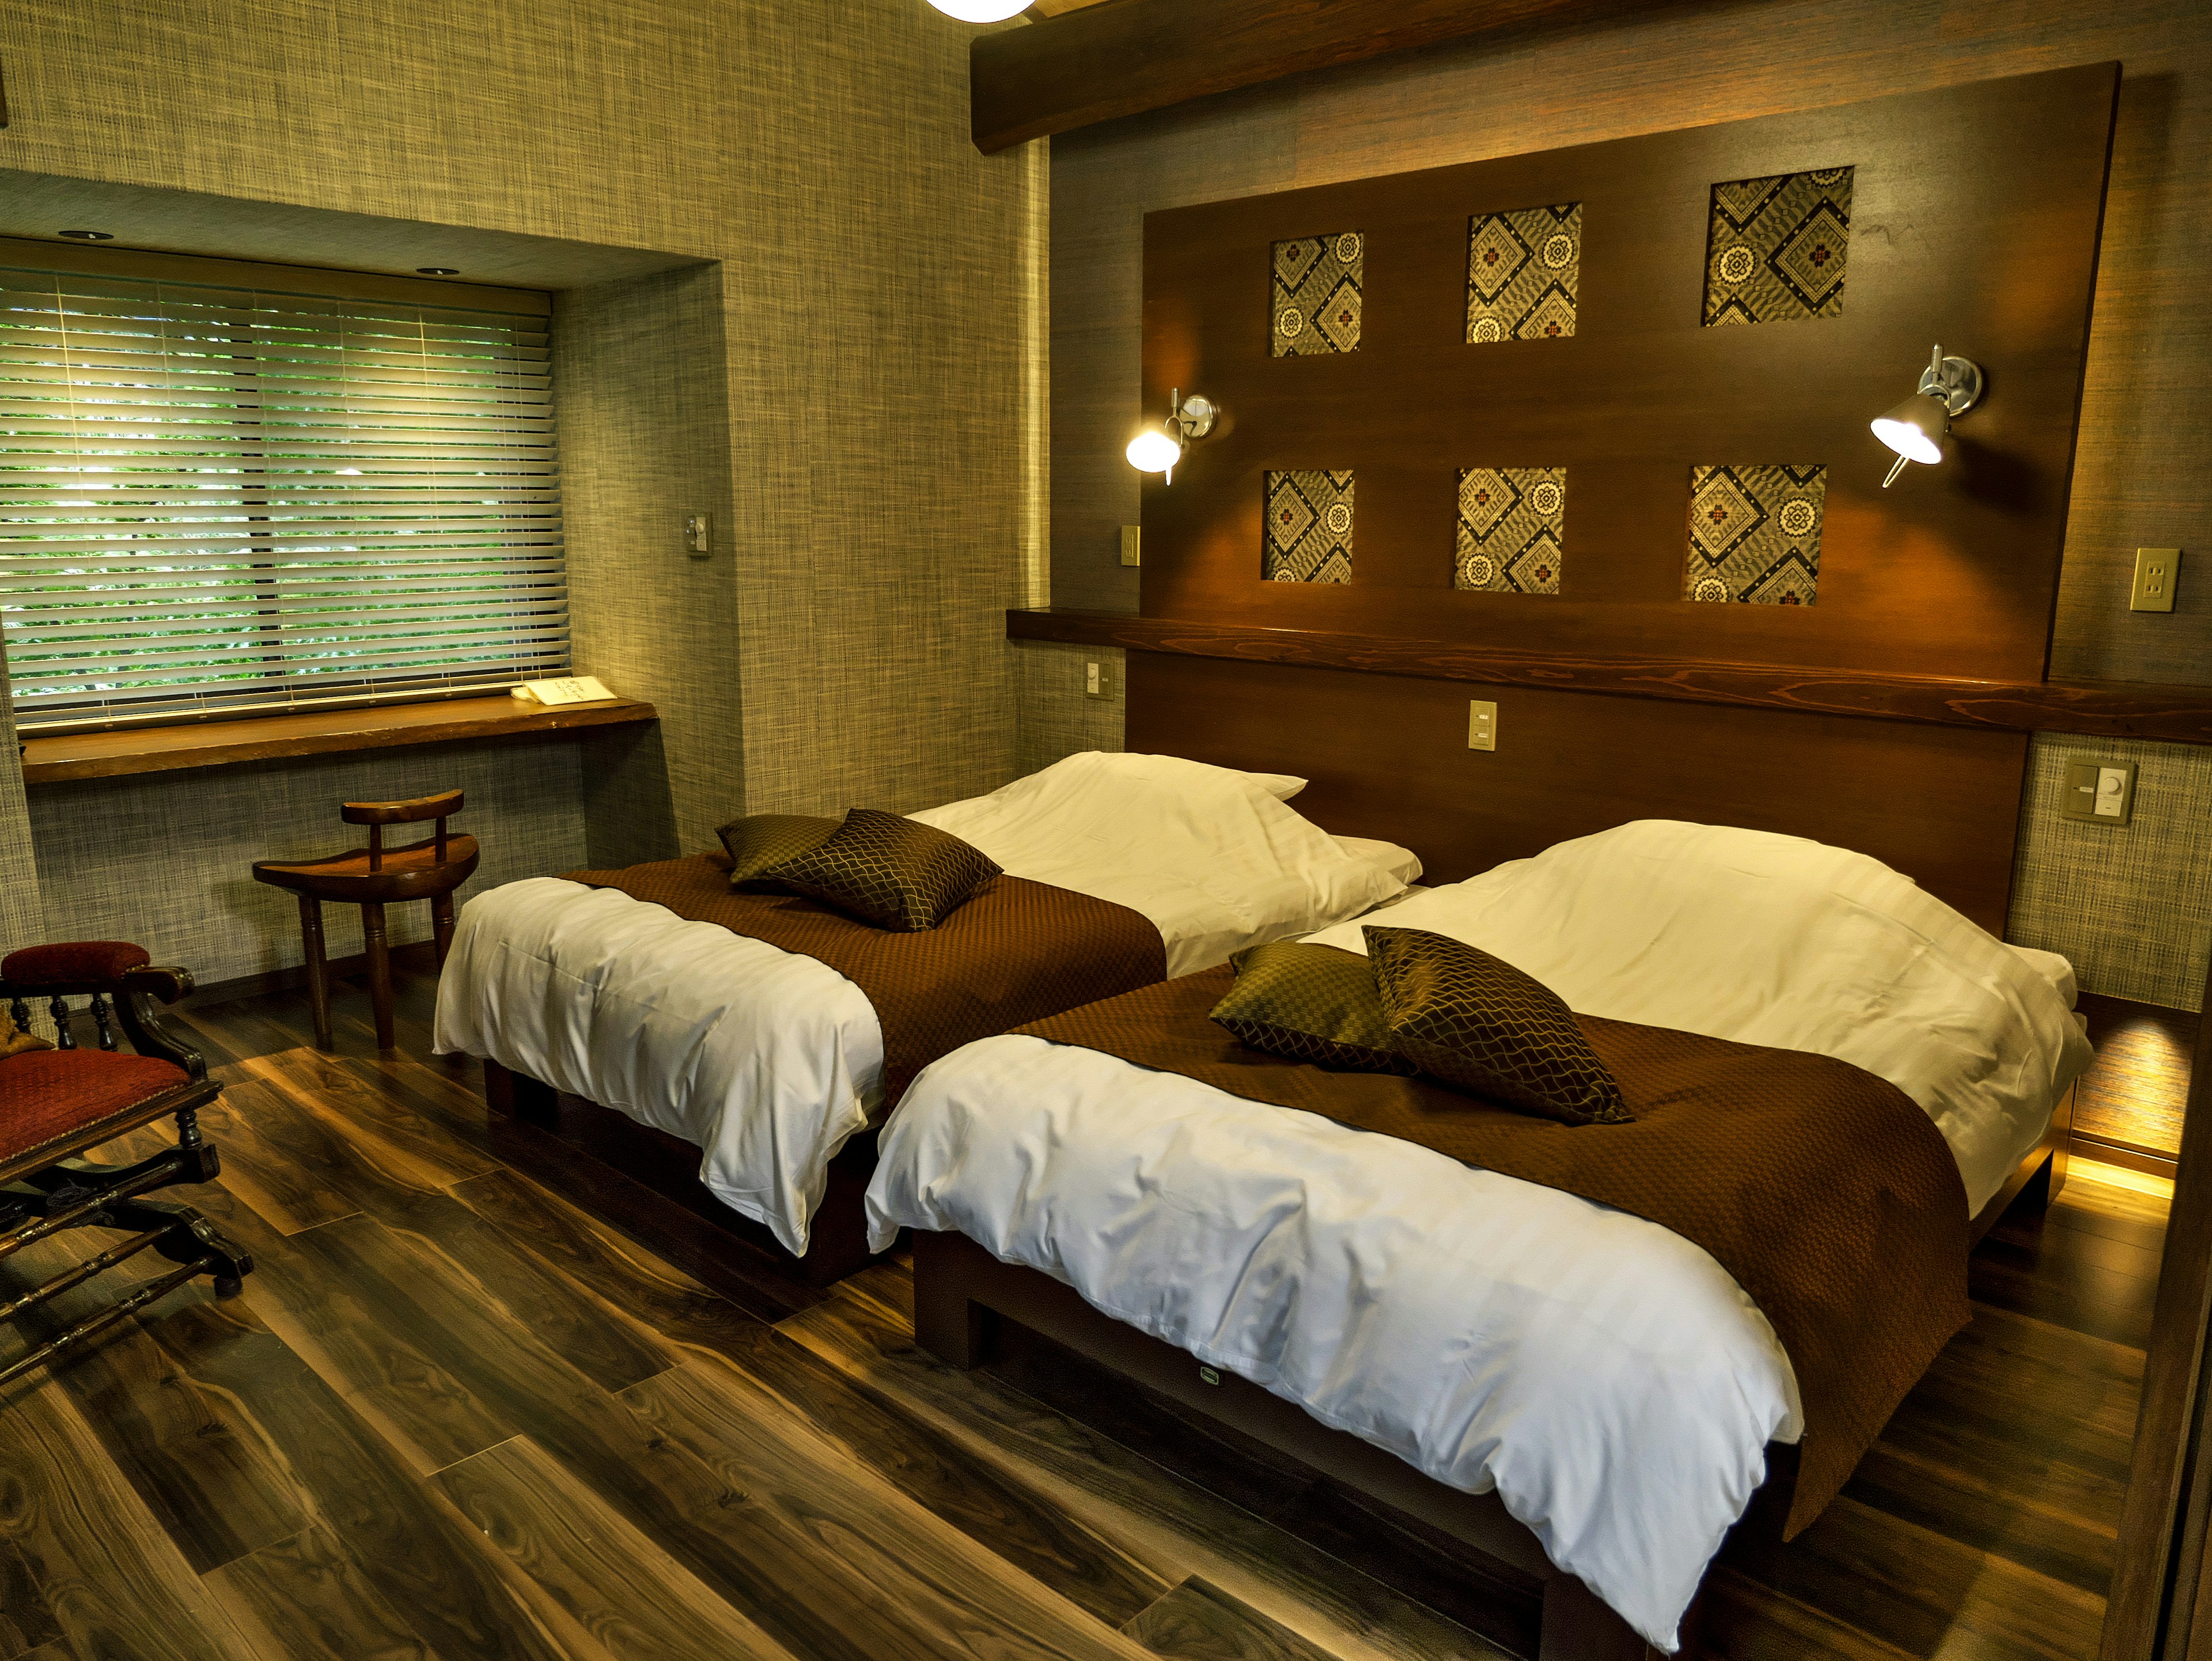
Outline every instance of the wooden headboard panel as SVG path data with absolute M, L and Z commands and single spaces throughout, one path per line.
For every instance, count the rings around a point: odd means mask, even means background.
M 1295 806 L 1333 833 L 1389 838 L 1421 855 L 1431 883 L 1451 881 L 1636 818 L 1670 818 L 1799 835 L 1874 855 L 2000 936 L 2005 926 L 2027 735 L 1856 718 L 1704 706 L 1132 651 L 1127 668 L 1127 746 L 1250 770 L 1297 773 L 1312 781 Z M 1487 753 L 1467 748 L 1469 696 L 1498 704 L 1498 748 Z

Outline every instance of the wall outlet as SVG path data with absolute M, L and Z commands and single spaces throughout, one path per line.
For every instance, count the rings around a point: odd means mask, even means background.
M 2136 562 L 2130 609 L 2137 611 L 2169 612 L 2173 609 L 2173 599 L 2181 550 L 2139 548 L 2136 551 Z
M 1497 706 L 1494 702 L 1469 701 L 1468 747 L 1472 750 L 1492 751 L 1496 749 L 1497 727 Z
M 1120 563 L 1124 567 L 1138 567 L 1140 563 L 1141 526 L 1122 526 L 1120 529 Z
M 1111 697 L 1111 664 L 1095 660 L 1085 662 L 1085 695 L 1089 697 L 1103 699 Z
M 2115 827 L 2126 825 L 2131 819 L 2137 764 L 2092 759 L 2069 763 L 2062 800 L 2061 817 L 2072 821 Z
M 685 514 L 684 520 L 684 537 L 686 554 L 694 557 L 706 557 L 711 555 L 712 514 Z

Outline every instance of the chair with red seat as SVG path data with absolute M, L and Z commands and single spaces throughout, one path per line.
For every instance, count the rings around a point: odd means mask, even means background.
M 326 1050 L 332 1047 L 328 974 L 319 904 L 325 900 L 360 905 L 379 1046 L 389 1050 L 395 1043 L 385 904 L 427 898 L 431 901 L 437 964 L 443 968 L 454 927 L 453 891 L 474 872 L 479 858 L 477 842 L 467 835 L 448 836 L 445 821 L 463 807 L 464 792 L 454 790 L 408 801 L 342 803 L 343 821 L 368 826 L 368 845 L 324 859 L 303 862 L 259 861 L 252 867 L 255 879 L 297 892 L 317 1046 Z M 434 835 L 425 842 L 388 851 L 381 846 L 384 825 L 435 820 Z
M 192 1208 L 146 1198 L 157 1189 L 213 1180 L 221 1170 L 216 1151 L 200 1133 L 198 1113 L 220 1094 L 198 1052 L 161 1024 L 153 1000 L 173 1003 L 192 988 L 188 971 L 151 965 L 144 949 L 123 942 L 82 942 L 25 948 L 0 959 L 0 1001 L 9 1006 L 15 1029 L 29 1031 L 31 999 L 46 1001 L 58 1029 L 58 1045 L 0 1056 L 0 1260 L 69 1228 L 95 1227 L 123 1231 L 131 1237 L 0 1305 L 2 1325 L 149 1248 L 179 1266 L 0 1368 L 0 1384 L 88 1339 L 199 1274 L 212 1275 L 218 1297 L 237 1293 L 252 1262 Z M 129 1165 L 97 1165 L 76 1156 L 168 1116 L 178 1123 L 178 1145 Z M 76 1042 L 68 999 L 89 995 L 99 1048 L 87 1051 Z M 135 1053 L 118 1052 L 113 1028 L 118 1021 Z

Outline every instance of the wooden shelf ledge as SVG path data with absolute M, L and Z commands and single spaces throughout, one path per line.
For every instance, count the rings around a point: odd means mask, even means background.
M 546 709 L 498 696 L 27 738 L 22 770 L 30 786 L 132 774 L 184 770 L 265 759 L 481 739 L 559 735 L 598 727 L 657 721 L 657 709 L 650 703 L 624 698 Z
M 2043 731 L 2212 745 L 2212 688 L 2139 683 L 2015 683 L 1875 675 L 1835 670 L 1685 660 L 1581 658 L 1428 640 L 1175 621 L 1156 618 L 1046 608 L 1007 611 L 1008 638 L 1120 648 L 1129 650 L 1349 670 L 1354 672 L 2010 731 Z

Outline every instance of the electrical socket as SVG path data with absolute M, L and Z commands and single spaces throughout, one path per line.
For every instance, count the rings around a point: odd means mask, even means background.
M 1496 749 L 1497 727 L 1497 706 L 1494 702 L 1469 701 L 1468 747 L 1472 750 L 1492 751 Z
M 1120 529 L 1120 563 L 1124 567 L 1137 567 L 1140 565 L 1141 526 L 1121 526 Z
M 690 557 L 704 557 L 711 556 L 712 514 L 685 514 L 684 520 L 684 531 L 685 551 Z
M 2130 609 L 2136 611 L 2172 612 L 2181 550 L 2137 548 Z

